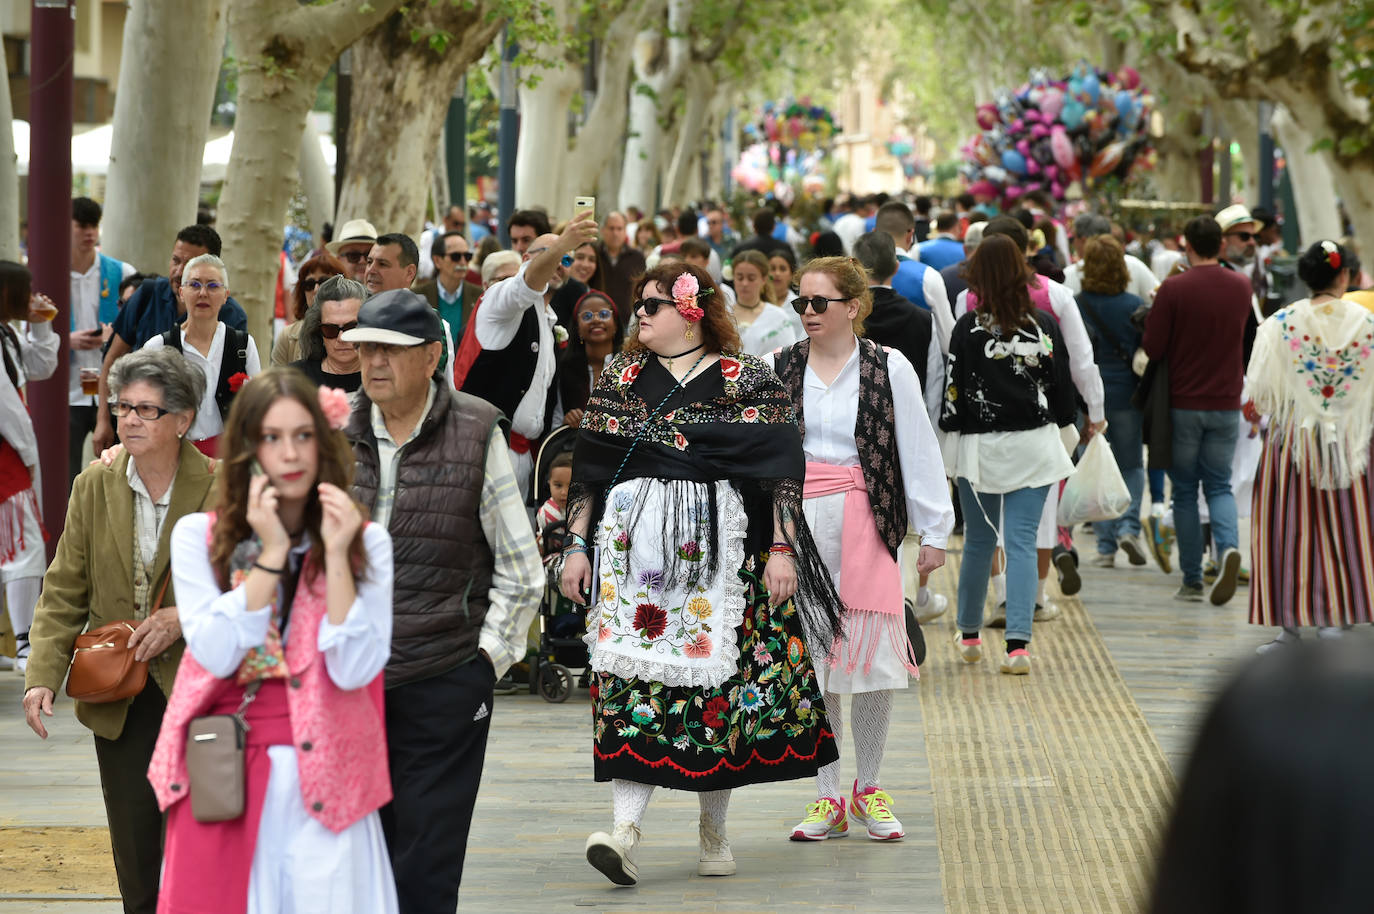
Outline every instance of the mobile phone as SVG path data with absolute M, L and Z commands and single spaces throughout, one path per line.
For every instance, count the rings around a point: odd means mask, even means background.
M 596 201 L 594 196 L 578 196 L 575 198 L 573 215 L 576 216 L 584 212 L 589 210 L 595 213 L 595 203 Z
M 257 459 L 254 459 L 251 465 L 250 472 L 252 476 L 260 476 L 265 475 L 264 471 L 260 463 Z

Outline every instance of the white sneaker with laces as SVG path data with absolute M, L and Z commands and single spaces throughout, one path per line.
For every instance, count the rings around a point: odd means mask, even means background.
M 1115 553 L 1097 553 L 1091 560 L 1091 565 L 1095 567 L 1108 568 L 1115 568 Z
M 905 834 L 901 823 L 892 812 L 892 798 L 887 792 L 875 786 L 859 792 L 856 780 L 851 798 L 849 815 L 856 825 L 865 827 L 870 838 L 874 840 L 900 840 Z
M 1034 611 L 1033 622 L 1045 622 L 1053 620 L 1059 617 L 1062 611 L 1060 606 L 1053 601 L 1047 601 L 1044 605 L 1037 604 Z
M 941 616 L 948 610 L 948 599 L 945 595 L 932 593 L 924 604 L 917 602 L 915 606 L 915 613 L 918 622 L 923 625 Z
M 632 823 L 618 823 L 611 834 L 597 831 L 588 837 L 585 850 L 586 858 L 590 864 L 617 885 L 630 886 L 638 884 L 637 849 L 640 839 L 640 829 Z
M 814 803 L 808 804 L 806 817 L 794 827 L 790 835 L 790 841 L 821 841 L 830 838 L 843 838 L 849 833 L 844 800 L 830 797 L 821 797 Z
M 1131 565 L 1138 566 L 1143 566 L 1147 564 L 1148 560 L 1147 554 L 1139 535 L 1127 535 L 1119 538 L 1119 546 L 1126 554 Z
M 736 873 L 737 867 L 727 838 L 722 827 L 718 829 L 711 821 L 704 817 L 699 820 L 699 841 L 700 847 L 698 873 L 702 876 L 730 876 Z

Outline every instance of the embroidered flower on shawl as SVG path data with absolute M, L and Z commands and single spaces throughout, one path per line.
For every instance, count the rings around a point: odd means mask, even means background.
M 771 700 L 771 687 L 763 687 L 753 681 L 743 687 L 739 693 L 738 702 L 741 709 L 748 713 L 755 713 Z
M 629 492 L 623 491 L 619 491 L 614 494 L 613 503 L 615 511 L 621 513 L 628 511 L 633 504 L 633 497 Z
M 661 592 L 664 586 L 664 576 L 662 570 L 644 570 L 639 574 L 637 579 L 639 586 L 649 592 Z
M 238 372 L 227 378 L 227 383 L 232 393 L 237 393 L 250 378 L 243 372 Z
M 630 544 L 629 538 L 627 532 L 623 531 L 613 540 L 612 546 L 618 551 L 628 551 Z
M 759 417 L 759 411 L 756 407 L 750 406 L 743 409 L 741 413 L 741 421 L 753 423 L 758 421 Z
M 719 361 L 721 372 L 724 379 L 728 381 L 734 381 L 739 379 L 742 369 L 742 363 L 738 360 L 728 357 L 723 356 Z
M 765 665 L 773 663 L 773 659 L 771 653 L 764 642 L 761 641 L 754 646 L 753 655 L 755 662 Z
M 616 590 L 614 585 L 609 579 L 602 582 L 600 591 L 601 601 L 605 603 L 609 603 L 614 601 L 616 596 Z
M 709 657 L 712 649 L 712 643 L 710 637 L 704 633 L 698 633 L 688 638 L 683 647 L 683 651 L 686 657 L 694 659 L 703 659 Z
M 712 604 L 705 596 L 694 596 L 687 604 L 685 608 L 686 612 L 699 620 L 704 620 L 710 618 L 713 612 Z
M 351 413 L 351 407 L 348 394 L 340 389 L 323 386 L 318 389 L 317 397 L 320 407 L 330 427 L 336 430 L 341 430 L 346 426 Z
M 685 451 L 688 443 L 686 438 L 679 432 L 675 432 L 673 438 L 674 447 L 679 450 Z
M 697 279 L 690 273 L 683 273 L 677 278 L 672 287 L 671 293 L 677 310 L 684 320 L 693 323 L 700 321 L 704 316 L 704 311 L 697 303 L 700 290 Z
M 794 666 L 800 663 L 803 653 L 803 645 L 801 640 L 796 637 L 790 637 L 787 647 L 787 653 L 788 661 Z
M 645 639 L 655 639 L 662 635 L 666 627 L 667 619 L 666 613 L 660 606 L 650 603 L 641 603 L 636 607 L 633 624 Z
M 702 551 L 697 541 L 693 540 L 686 543 L 678 547 L 677 552 L 678 557 L 686 561 L 696 562 L 702 560 Z
M 655 711 L 651 704 L 647 703 L 642 703 L 635 706 L 632 712 L 632 718 L 635 723 L 641 725 L 650 723 L 655 719 L 656 715 Z
M 708 727 L 718 729 L 722 728 L 726 722 L 724 715 L 730 710 L 730 703 L 723 696 L 717 695 L 707 701 L 702 717 L 702 722 Z
M 606 425 L 607 431 L 614 434 L 618 432 L 620 425 L 619 421 L 616 417 L 612 416 L 606 419 Z
M 633 383 L 636 379 L 640 371 L 640 364 L 636 362 L 626 366 L 622 371 L 620 377 L 620 384 L 625 385 Z

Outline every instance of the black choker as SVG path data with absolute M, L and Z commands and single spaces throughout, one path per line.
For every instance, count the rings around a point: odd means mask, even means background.
M 673 355 L 658 355 L 659 358 L 664 359 L 673 360 L 694 352 L 703 348 L 704 342 L 684 351 Z

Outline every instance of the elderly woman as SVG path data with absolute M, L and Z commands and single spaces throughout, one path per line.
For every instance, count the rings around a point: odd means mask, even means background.
M 483 262 L 481 270 L 483 288 L 488 289 L 497 282 L 514 276 L 519 270 L 521 262 L 521 256 L 513 251 L 498 251 L 486 258 Z
M 216 456 L 219 435 L 235 394 L 245 381 L 262 370 L 254 341 L 247 333 L 229 327 L 218 319 L 219 312 L 229 294 L 227 270 L 222 260 L 212 254 L 203 254 L 192 259 L 184 268 L 179 294 L 187 313 L 183 323 L 144 344 L 144 350 L 171 348 L 183 354 L 189 362 L 203 373 L 206 382 L 194 423 L 188 434 L 193 443 L 209 457 Z
M 213 488 L 210 463 L 186 438 L 203 395 L 204 376 L 177 354 L 164 349 L 129 353 L 114 363 L 110 375 L 111 402 L 124 452 L 109 465 L 94 464 L 75 479 L 63 533 L 45 577 L 30 636 L 32 644 L 23 702 L 27 723 L 43 739 L 48 735 L 42 716 L 52 717 L 54 697 L 67 673 L 76 637 L 85 630 L 128 619 L 137 627 L 129 642 L 137 660 L 149 661 L 148 685 L 135 697 L 108 703 L 76 703 L 76 717 L 93 732 L 120 892 L 127 912 L 152 912 L 156 909 L 161 865 L 162 817 L 146 775 L 183 649 L 176 596 L 169 583 L 169 533 L 181 517 L 203 509 Z
M 348 271 L 343 261 L 326 252 L 307 260 L 300 268 L 297 281 L 292 294 L 291 322 L 278 335 L 271 351 L 271 365 L 276 366 L 287 365 L 304 357 L 299 342 L 302 329 L 301 321 L 317 299 L 319 287 L 332 277 L 346 275 Z
M 358 313 L 366 294 L 362 284 L 339 275 L 328 280 L 318 290 L 316 302 L 301 321 L 301 360 L 291 363 L 318 386 L 337 388 L 350 394 L 361 386 L 360 361 L 356 347 L 342 339 L 342 333 L 356 326 Z

